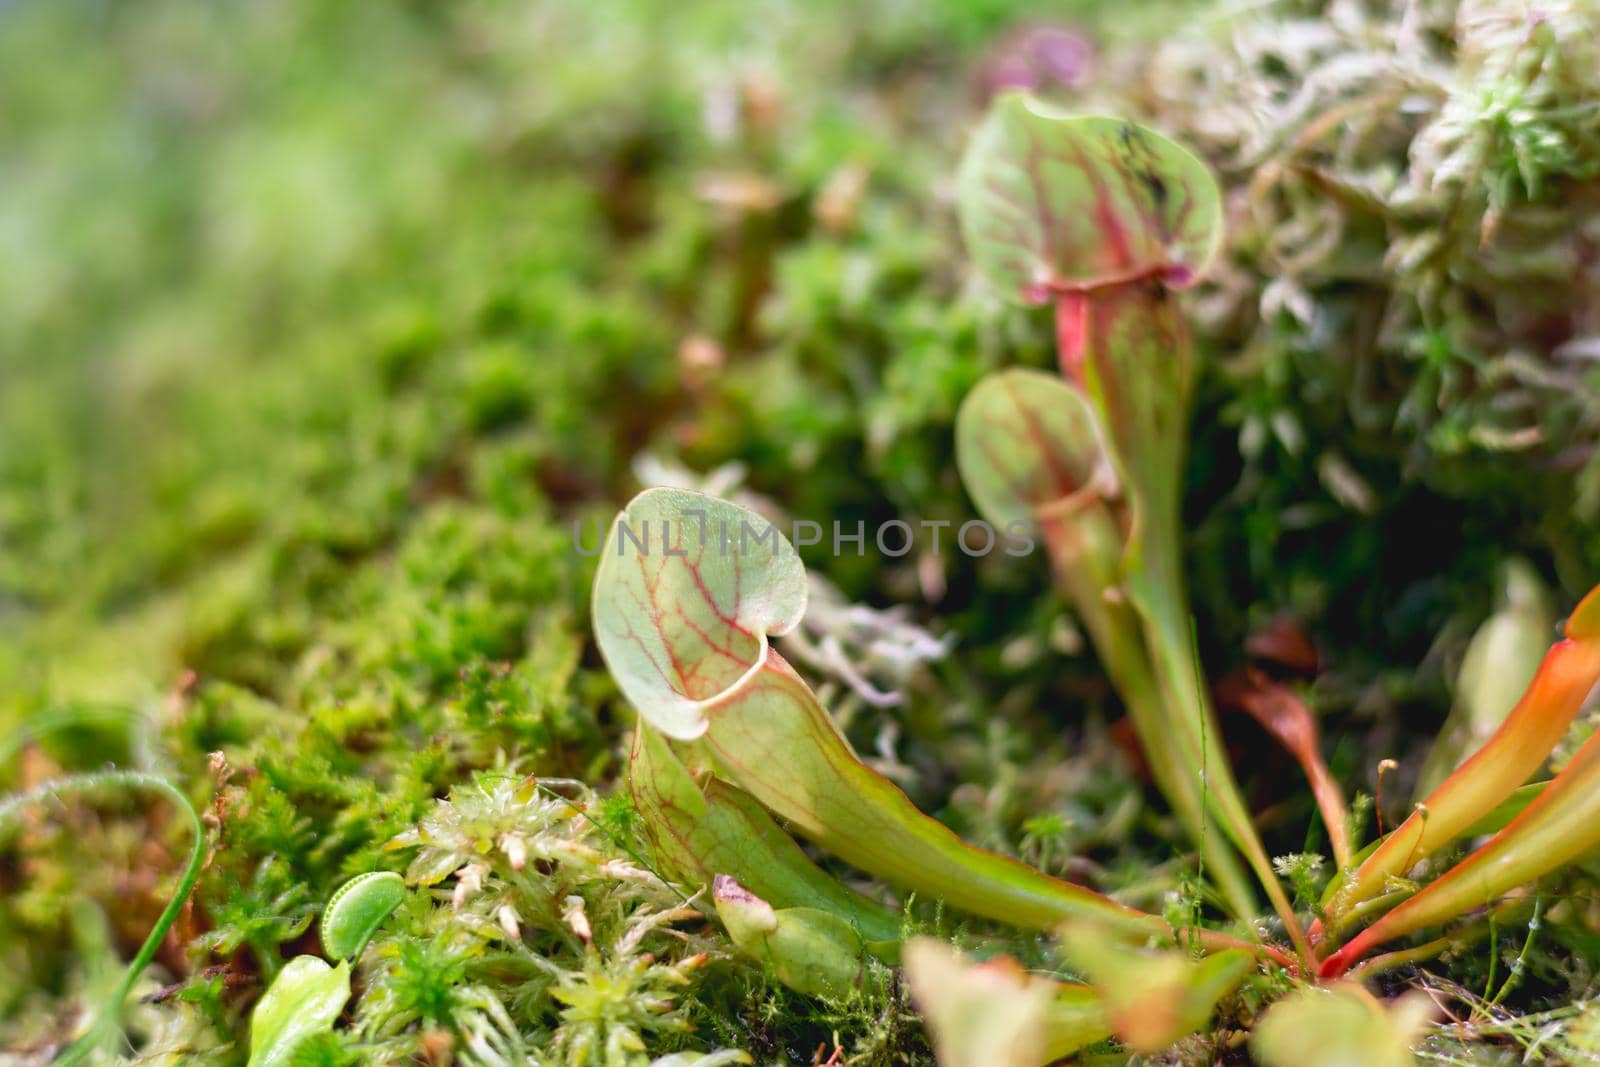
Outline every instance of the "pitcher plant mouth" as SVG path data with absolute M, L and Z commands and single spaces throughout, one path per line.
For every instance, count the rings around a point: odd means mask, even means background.
M 731 701 L 771 664 L 770 637 L 789 633 L 803 618 L 807 601 L 806 573 L 793 546 L 771 525 L 752 538 L 754 516 L 710 496 L 686 490 L 661 488 L 640 493 L 614 520 L 604 545 L 591 596 L 591 611 L 602 657 L 627 698 L 656 729 L 677 740 L 692 741 L 706 734 L 708 712 Z

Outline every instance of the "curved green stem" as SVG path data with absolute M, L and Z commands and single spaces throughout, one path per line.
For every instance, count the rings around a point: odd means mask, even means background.
M 138 771 L 109 770 L 72 776 L 49 782 L 0 802 L 0 825 L 7 823 L 23 809 L 50 798 L 102 789 L 148 789 L 162 794 L 187 816 L 193 839 L 191 853 L 178 888 L 127 968 L 118 986 L 102 1007 L 99 1016 L 56 1063 L 66 1065 L 82 1061 L 120 1020 L 122 1008 L 136 981 L 151 961 L 198 880 L 204 857 L 203 827 L 193 806 L 180 790 L 160 776 Z

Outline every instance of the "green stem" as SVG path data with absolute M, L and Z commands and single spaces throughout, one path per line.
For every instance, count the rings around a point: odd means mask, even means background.
M 96 1048 L 108 1030 L 119 1023 L 123 1007 L 135 983 L 153 958 L 198 880 L 204 856 L 203 830 L 197 813 L 182 792 L 164 778 L 144 772 L 110 770 L 77 775 L 48 782 L 0 803 L 0 825 L 9 822 L 23 809 L 50 798 L 102 789 L 148 789 L 162 794 L 187 816 L 193 839 L 193 847 L 178 888 L 127 968 L 116 989 L 102 1007 L 99 1016 L 57 1062 L 60 1066 L 80 1062 Z
M 1520 984 L 1526 969 L 1528 956 L 1540 926 L 1542 906 L 1542 897 L 1535 897 L 1533 911 L 1528 924 L 1528 932 L 1518 956 L 1512 965 L 1511 972 L 1504 983 L 1489 1003 L 1497 1005 L 1503 1001 L 1506 996 Z
M 1306 935 L 1260 841 L 1229 765 L 1197 659 L 1181 556 L 1183 468 L 1193 386 L 1194 353 L 1188 329 L 1174 294 L 1155 278 L 1145 277 L 1065 293 L 1057 304 L 1061 360 L 1065 373 L 1081 381 L 1096 411 L 1133 517 L 1122 561 L 1126 590 L 1142 620 L 1146 644 L 1169 707 L 1164 718 L 1187 774 L 1200 776 L 1199 786 L 1224 832 L 1255 872 L 1303 961 L 1315 959 Z
M 1378 955 L 1354 967 L 1349 973 L 1350 980 L 1362 981 L 1379 974 L 1413 963 L 1434 958 L 1452 947 L 1465 943 L 1459 938 L 1448 935 L 1411 948 Z
M 1152 772 L 1193 836 L 1199 854 L 1236 917 L 1247 918 L 1255 914 L 1257 899 L 1236 853 L 1218 828 L 1207 828 L 1202 782 L 1186 774 L 1179 742 L 1171 730 L 1165 702 L 1154 681 L 1154 670 L 1141 646 L 1129 650 L 1126 658 L 1143 662 L 1114 669 L 1107 660 L 1108 672 L 1119 678 L 1118 687 L 1151 764 Z
M 1179 712 L 1166 718 L 1176 728 L 1177 743 L 1188 748 L 1189 762 L 1202 769 L 1204 794 L 1225 831 L 1255 873 L 1303 962 L 1316 959 L 1293 907 L 1275 873 L 1243 801 L 1220 738 L 1220 731 L 1198 668 L 1192 631 L 1188 625 L 1181 574 L 1172 562 L 1155 567 L 1129 568 L 1134 580 L 1135 600 L 1148 619 L 1147 637 L 1155 649 L 1158 672 Z M 1156 543 L 1156 556 L 1175 556 L 1175 550 Z
M 1071 508 L 1040 509 L 1041 524 L 1057 581 L 1071 599 L 1107 673 L 1123 701 L 1159 788 L 1171 803 L 1235 917 L 1248 919 L 1257 912 L 1257 900 L 1236 853 L 1222 836 L 1207 832 L 1205 802 L 1198 779 L 1186 772 L 1187 765 L 1171 726 L 1167 703 L 1158 686 L 1138 615 L 1129 603 L 1108 599 L 1106 593 L 1119 585 L 1121 541 L 1106 505 L 1096 497 L 1074 502 Z

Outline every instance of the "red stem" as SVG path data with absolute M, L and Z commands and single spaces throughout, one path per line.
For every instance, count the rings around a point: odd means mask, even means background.
M 1064 377 L 1081 387 L 1084 382 L 1084 367 L 1088 338 L 1090 302 L 1090 292 L 1085 290 L 1059 291 L 1056 296 L 1056 335 L 1060 365 Z

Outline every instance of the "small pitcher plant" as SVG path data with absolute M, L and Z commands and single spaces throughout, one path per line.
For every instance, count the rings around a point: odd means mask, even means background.
M 814 691 L 771 643 L 801 623 L 808 580 L 794 549 L 772 526 L 735 504 L 681 489 L 648 489 L 619 514 L 602 551 L 593 591 L 593 627 L 607 666 L 637 713 L 629 785 L 659 870 L 707 898 L 738 948 L 768 963 L 777 979 L 803 992 L 842 998 L 879 969 L 903 964 L 945 1064 L 998 1063 L 1031 1067 L 1114 1035 L 1128 1047 L 1154 1051 L 1193 1031 L 1252 972 L 1277 969 L 1298 982 L 1335 981 L 1466 942 L 1461 933 L 1382 958 L 1377 947 L 1475 912 L 1486 914 L 1510 894 L 1600 844 L 1600 737 L 1589 739 L 1549 784 L 1526 786 L 1563 738 L 1600 675 L 1600 588 L 1576 606 L 1521 699 L 1477 751 L 1444 777 L 1404 822 L 1365 851 L 1352 852 L 1349 807 L 1319 754 L 1315 730 L 1295 719 L 1272 730 L 1310 775 L 1339 872 L 1316 907 L 1298 911 L 1270 859 L 1228 760 L 1197 650 L 1182 563 L 1182 476 L 1196 360 L 1178 295 L 1203 277 L 1224 243 L 1221 193 L 1204 163 L 1178 145 L 1129 121 L 1058 114 L 1023 94 L 1001 96 L 973 138 L 959 175 L 961 223 L 979 274 L 1005 298 L 1053 311 L 1061 375 L 1008 368 L 974 387 L 956 420 L 957 465 L 978 512 L 995 526 L 1029 521 L 1041 532 L 1053 574 L 1126 708 L 1157 784 L 1190 838 L 1231 922 L 1186 928 L 963 841 L 857 756 Z M 1002 960 L 975 964 L 934 941 L 910 939 L 907 915 L 841 884 L 814 863 L 790 834 L 919 899 L 1062 938 L 1064 958 L 1089 984 L 1058 983 Z M 1282 1002 L 1297 1019 L 1325 1004 L 1373 1020 L 1387 1017 L 1344 980 L 1329 998 Z M 1494 837 L 1442 874 L 1424 863 L 1450 844 L 1490 832 Z M 1269 1059 L 1295 1035 L 1286 1018 L 1262 1035 Z M 1259 893 L 1270 903 L 1276 926 L 1259 914 Z

